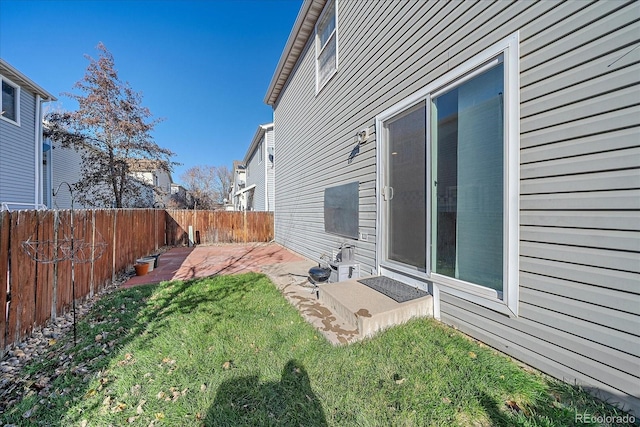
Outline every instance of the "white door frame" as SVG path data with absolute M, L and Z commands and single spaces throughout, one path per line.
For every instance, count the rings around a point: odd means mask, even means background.
M 376 190 L 377 198 L 376 233 L 376 259 L 377 273 L 408 284 L 432 293 L 428 281 L 428 271 L 421 271 L 416 268 L 388 259 L 387 254 L 387 240 L 386 203 L 384 199 L 383 188 L 386 182 L 388 149 L 388 136 L 384 125 L 390 119 L 425 100 L 425 96 L 411 97 L 387 110 L 376 117 Z M 427 208 L 430 195 L 430 187 L 425 183 L 426 194 L 425 199 L 427 237 L 429 232 L 430 213 Z M 427 262 L 429 258 L 429 250 L 428 239 L 425 239 Z M 428 172 L 427 163 L 430 158 L 427 144 L 427 154 L 425 158 L 425 167 Z M 428 135 L 430 125 L 428 119 L 426 123 L 425 136 Z M 425 106 L 426 119 L 429 118 L 428 101 Z

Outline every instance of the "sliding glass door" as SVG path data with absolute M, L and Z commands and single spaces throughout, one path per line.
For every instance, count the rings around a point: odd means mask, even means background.
M 504 142 L 503 65 L 500 63 L 461 84 L 450 86 L 431 97 L 432 137 L 432 191 L 431 270 L 435 273 L 501 291 L 503 287 L 503 255 L 504 217 L 503 186 Z
M 505 224 L 504 191 L 504 70 L 502 58 L 498 57 L 475 72 L 440 88 L 426 95 L 424 101 L 393 114 L 383 122 L 383 180 L 381 189 L 383 217 L 383 262 L 388 267 L 410 272 L 434 273 L 449 279 L 481 286 L 501 293 L 503 289 Z
M 385 152 L 386 168 L 384 172 L 385 181 L 382 190 L 385 211 L 386 261 L 401 264 L 420 271 L 426 271 L 426 169 L 426 102 L 421 103 L 401 113 L 385 122 L 384 129 L 386 136 L 386 148 Z
M 414 94 L 379 114 L 376 119 L 376 129 L 380 129 L 377 154 L 379 179 L 378 212 L 378 262 L 382 274 L 416 283 L 431 283 L 446 292 L 509 315 L 518 313 L 519 237 L 519 90 L 518 86 L 519 66 L 518 34 L 515 34 L 442 75 Z

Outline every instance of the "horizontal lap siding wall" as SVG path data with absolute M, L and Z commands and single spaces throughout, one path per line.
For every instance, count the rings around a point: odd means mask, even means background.
M 35 201 L 35 154 L 35 116 L 36 102 L 35 95 L 22 88 L 20 92 L 20 126 L 0 119 L 0 202 L 25 203 L 32 205 Z
M 314 40 L 308 43 L 282 92 L 274 111 L 278 160 L 276 171 L 276 241 L 308 257 L 318 259 L 323 254 L 329 254 L 347 239 L 325 233 L 323 218 L 323 192 L 325 188 L 354 181 L 360 181 L 360 240 L 350 242 L 356 245 L 356 259 L 361 265 L 361 273 L 369 274 L 376 269 L 376 140 L 375 118 L 380 113 L 492 44 L 512 33 L 526 20 L 519 16 L 529 9 L 541 13 L 552 8 L 555 4 L 464 2 L 388 2 L 384 1 L 356 2 L 343 1 L 339 3 L 338 22 L 339 71 L 319 93 L 315 94 Z M 359 147 L 359 154 L 349 163 L 348 158 L 355 146 L 355 134 L 367 126 L 372 134 L 367 143 Z M 477 25 L 493 20 L 510 23 L 504 31 L 481 34 Z M 473 34 L 475 38 L 462 40 L 464 34 Z M 466 44 L 466 51 L 457 45 Z M 391 27 L 403 31 L 388 31 Z
M 265 174 L 264 153 L 265 149 L 264 144 L 264 137 L 257 147 L 247 163 L 246 168 L 246 186 L 248 187 L 255 184 L 257 186 L 252 190 L 245 192 L 245 197 L 248 197 L 251 192 L 253 192 L 253 200 L 251 209 L 257 211 L 265 211 L 266 178 Z M 262 150 L 264 160 L 260 161 L 260 154 L 259 150 Z
M 52 147 L 51 153 L 52 171 L 52 190 L 57 190 L 60 188 L 55 197 L 51 194 L 51 206 L 48 208 L 57 209 L 71 209 L 71 194 L 65 185 L 60 186 L 62 182 L 66 182 L 72 186 L 81 179 L 82 152 L 71 148 L 65 148 L 60 144 L 47 141 Z M 76 200 L 74 200 L 74 208 L 78 209 L 84 207 Z
M 451 296 L 443 295 L 441 305 L 443 321 L 457 325 L 464 331 L 546 372 L 569 381 L 577 381 L 636 411 L 640 408 L 640 274 L 640 192 L 640 151 L 637 106 L 640 100 L 638 54 L 630 51 L 638 40 L 638 21 L 640 10 L 637 3 L 601 2 L 559 4 L 552 13 L 533 20 L 521 29 L 521 109 L 520 316 L 516 319 L 506 318 Z
M 386 21 L 393 17 L 393 11 L 414 5 L 391 2 L 339 2 L 338 29 L 339 70 L 320 92 L 315 94 L 314 42 L 308 43 L 274 111 L 277 156 L 275 200 L 276 241 L 310 258 L 318 260 L 323 253 L 329 255 L 345 241 L 356 245 L 355 258 L 360 264 L 361 274 L 370 274 L 375 268 L 376 201 L 375 116 L 380 110 L 380 94 L 376 89 L 378 78 L 390 71 L 380 67 L 375 58 L 380 54 L 379 46 L 389 33 L 387 22 L 379 22 L 386 12 Z M 348 183 L 359 181 L 359 231 L 361 238 L 357 241 L 325 233 L 323 202 L 325 188 Z M 349 162 L 350 155 L 356 144 L 355 133 L 368 126 L 373 133 L 367 143 L 359 147 L 359 154 Z M 368 23 L 365 25 L 349 25 L 354 22 Z
M 339 71 L 316 97 L 313 43 L 308 43 L 273 112 L 277 131 L 278 166 L 276 170 L 276 241 L 314 259 L 334 248 L 344 239 L 323 232 L 323 189 L 329 186 L 360 180 L 360 232 L 375 236 L 375 142 L 366 143 L 352 163 L 347 162 L 356 130 L 374 125 L 375 116 L 496 42 L 519 30 L 521 60 L 520 317 L 510 318 L 441 292 L 441 319 L 495 347 L 558 378 L 584 383 L 634 410 L 640 409 L 640 299 L 639 278 L 640 207 L 639 102 L 638 82 L 640 54 L 637 49 L 639 6 L 638 2 L 348 2 L 339 2 Z M 373 238 L 357 241 L 356 258 L 368 268 L 376 266 Z

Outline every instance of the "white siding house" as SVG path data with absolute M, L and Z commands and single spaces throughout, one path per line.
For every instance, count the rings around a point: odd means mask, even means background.
M 0 203 L 5 209 L 31 209 L 43 207 L 43 149 L 42 106 L 44 102 L 54 101 L 56 98 L 4 60 L 0 58 L 0 77 L 2 88 L 2 97 L 0 103 L 0 169 Z
M 259 126 L 247 151 L 244 160 L 246 185 L 244 189 L 240 190 L 240 194 L 245 196 L 244 202 L 247 210 L 262 211 L 274 211 L 274 175 L 275 171 L 274 166 L 274 127 L 273 123 L 263 125 Z
M 246 186 L 246 172 L 245 165 L 240 161 L 233 161 L 233 176 L 232 189 L 229 200 L 231 201 L 234 211 L 242 211 L 246 210 L 247 195 L 245 190 Z
M 305 0 L 264 99 L 274 109 L 278 166 L 275 172 L 275 241 L 314 260 L 346 243 L 353 244 L 362 275 L 382 274 L 427 290 L 433 295 L 433 316 L 502 351 L 557 378 L 584 385 L 598 395 L 638 414 L 640 409 L 640 48 L 640 3 L 632 1 L 538 1 L 498 2 Z M 352 183 L 358 184 L 358 225 L 354 237 L 325 232 L 324 190 Z
M 129 174 L 140 183 L 140 195 L 134 200 L 127 202 L 133 207 L 165 207 L 169 204 L 171 197 L 171 190 L 172 178 L 163 162 L 159 161 L 144 159 L 130 159 L 129 164 L 130 170 Z
M 82 157 L 82 153 L 73 148 L 67 147 L 63 147 L 62 144 L 52 142 L 49 138 L 45 138 L 45 146 L 43 164 L 43 204 L 52 209 L 70 209 L 72 204 L 72 196 L 68 188 L 64 183 L 68 183 L 71 187 L 80 180 L 81 175 Z M 85 208 L 86 206 L 74 199 L 73 208 Z

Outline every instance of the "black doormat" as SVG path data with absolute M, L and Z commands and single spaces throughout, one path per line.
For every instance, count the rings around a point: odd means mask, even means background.
M 391 298 L 400 303 L 423 297 L 429 295 L 427 292 L 417 288 L 387 277 L 381 276 L 357 280 L 361 283 Z

